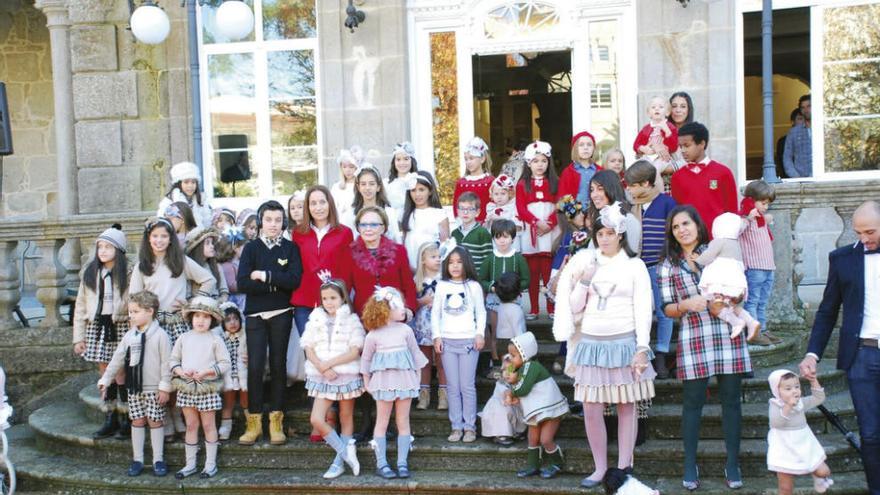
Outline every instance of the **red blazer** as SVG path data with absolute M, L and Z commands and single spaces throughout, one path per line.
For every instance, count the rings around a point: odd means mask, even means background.
M 525 181 L 522 179 L 517 183 L 515 201 L 518 215 L 523 222 L 528 225 L 533 225 L 542 220 L 547 222 L 552 227 L 557 224 L 557 216 L 555 210 L 555 204 L 557 199 L 557 195 L 553 194 L 550 190 L 549 180 L 545 178 L 541 186 L 537 187 L 535 184 L 535 179 L 532 179 L 531 192 L 526 192 L 525 187 Z M 554 211 L 546 218 L 536 218 L 527 208 L 528 204 L 533 202 L 547 202 L 554 203 Z
M 678 148 L 678 134 L 677 127 L 673 124 L 665 120 L 668 129 L 672 130 L 671 134 L 663 139 L 663 143 L 667 148 L 670 154 L 675 152 Z M 633 148 L 637 155 L 641 154 L 639 147 L 647 145 L 652 131 L 652 127 L 649 123 L 642 128 L 634 141 Z
M 485 220 L 486 212 L 486 205 L 491 201 L 490 188 L 494 178 L 491 174 L 487 174 L 483 178 L 476 180 L 469 180 L 463 177 L 458 180 L 455 187 L 453 201 L 453 205 L 456 217 L 458 217 L 457 207 L 460 195 L 465 192 L 473 192 L 480 198 L 480 204 L 476 218 L 477 222 L 481 223 Z
M 560 198 L 566 195 L 571 195 L 575 198 L 577 198 L 580 186 L 580 173 L 575 168 L 574 161 L 561 172 L 557 189 L 557 196 Z M 603 168 L 597 164 L 599 163 L 594 163 L 597 172 Z
M 396 288 L 402 293 L 405 305 L 414 313 L 417 309 L 417 294 L 413 275 L 410 269 L 407 253 L 404 247 L 383 236 L 375 257 L 371 254 L 360 237 L 350 244 L 350 254 L 346 253 L 337 257 L 337 267 L 333 273 L 344 280 L 347 286 L 354 291 L 353 305 L 356 312 L 360 315 L 366 303 L 373 294 L 376 286 L 388 286 Z
M 320 290 L 321 282 L 317 274 L 321 270 L 331 270 L 333 277 L 340 277 L 332 270 L 336 263 L 335 259 L 339 257 L 346 251 L 353 240 L 353 235 L 350 229 L 342 224 L 326 232 L 319 245 L 317 235 L 311 228 L 305 233 L 301 233 L 298 229 L 292 232 L 292 241 L 299 247 L 303 270 L 302 280 L 299 287 L 292 294 L 290 301 L 291 305 L 313 308 L 320 304 Z

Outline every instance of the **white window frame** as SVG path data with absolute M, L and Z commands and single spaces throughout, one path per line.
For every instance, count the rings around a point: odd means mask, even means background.
M 245 208 L 254 208 L 268 197 L 286 204 L 286 197 L 274 195 L 272 173 L 271 121 L 268 88 L 268 53 L 278 51 L 312 50 L 314 62 L 314 81 L 316 121 L 317 172 L 318 184 L 323 183 L 324 176 L 323 163 L 323 152 L 322 119 L 320 89 L 320 74 L 317 11 L 320 0 L 316 0 L 316 37 L 310 38 L 279 40 L 263 40 L 262 0 L 253 0 L 255 23 L 254 41 L 248 41 L 205 44 L 203 40 L 203 23 L 201 6 L 197 10 L 200 74 L 202 126 L 203 175 L 205 195 L 214 207 L 228 207 L 238 210 Z M 255 122 L 257 142 L 253 150 L 253 161 L 250 166 L 258 171 L 257 186 L 258 196 L 246 197 L 214 198 L 215 169 L 208 81 L 208 56 L 213 55 L 223 55 L 227 54 L 253 54 L 255 91 L 254 98 L 256 103 Z
M 531 38 L 511 40 L 484 40 L 482 20 L 487 13 L 508 2 L 503 0 L 407 0 L 407 24 L 409 47 L 410 110 L 411 138 L 416 150 L 433 150 L 433 135 L 431 95 L 430 34 L 437 32 L 455 32 L 457 52 L 459 143 L 467 143 L 474 134 L 473 90 L 471 57 L 475 54 L 484 55 L 517 52 L 571 50 L 572 108 L 572 128 L 574 132 L 590 128 L 592 120 L 590 97 L 590 38 L 589 27 L 591 22 L 613 20 L 618 22 L 617 60 L 637 60 L 637 38 L 623 34 L 636 32 L 636 8 L 634 0 L 542 0 L 542 3 L 553 4 L 558 9 L 560 24 L 549 37 L 546 32 Z M 637 131 L 637 102 L 635 98 L 623 98 L 619 103 L 618 116 L 621 136 L 635 135 Z M 637 68 L 635 64 L 619 64 L 619 82 L 616 90 L 623 94 L 637 95 Z M 419 168 L 434 172 L 434 160 L 432 152 L 419 155 Z M 463 155 L 459 155 L 460 172 L 464 170 Z M 563 150 L 561 156 L 567 156 L 569 151 Z M 634 159 L 630 150 L 627 160 Z
M 825 128 L 824 91 L 824 56 L 823 41 L 825 34 L 823 21 L 825 9 L 880 3 L 876 0 L 773 0 L 773 11 L 792 8 L 810 8 L 810 28 L 811 80 L 810 95 L 817 95 L 817 99 L 811 101 L 811 113 L 813 177 L 803 178 L 783 179 L 784 182 L 809 182 L 876 179 L 880 178 L 880 171 L 825 172 L 824 132 Z M 746 183 L 746 149 L 745 145 L 744 84 L 743 13 L 762 12 L 762 0 L 738 0 L 736 4 L 735 27 L 736 38 L 737 106 L 737 155 L 738 161 L 742 166 L 738 167 L 737 176 L 738 182 L 742 184 Z

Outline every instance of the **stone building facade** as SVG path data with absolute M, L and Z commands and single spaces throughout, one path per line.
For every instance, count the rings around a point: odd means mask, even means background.
M 711 129 L 710 156 L 730 166 L 742 184 L 746 180 L 743 109 L 743 39 L 744 24 L 760 2 L 692 0 L 685 8 L 675 0 L 631 1 L 627 0 L 518 2 L 497 0 L 359 0 L 354 3 L 367 17 L 353 33 L 344 27 L 346 0 L 314 1 L 315 44 L 309 46 L 313 56 L 314 154 L 309 155 L 320 181 L 328 184 L 339 177 L 335 158 L 339 149 L 357 143 L 367 150 L 370 161 L 387 168 L 393 143 L 411 139 L 419 149 L 436 151 L 418 159 L 429 169 L 451 167 L 454 174 L 463 163 L 438 156 L 433 127 L 451 117 L 459 123 L 453 149 L 476 132 L 479 108 L 472 83 L 478 60 L 504 53 L 531 54 L 551 50 L 571 52 L 565 74 L 573 109 L 568 130 L 592 127 L 602 103 L 601 89 L 589 86 L 589 64 L 608 58 L 609 46 L 579 37 L 602 22 L 615 22 L 610 51 L 620 71 L 614 91 L 617 139 L 625 150 L 644 119 L 644 108 L 651 97 L 684 89 L 694 97 L 697 118 Z M 130 13 L 126 0 L 7 0 L 0 4 L 0 79 L 8 88 L 16 153 L 1 159 L 0 208 L 4 221 L 31 220 L 98 213 L 150 211 L 168 186 L 170 165 L 193 158 L 191 63 L 187 48 L 187 14 L 177 0 L 159 1 L 172 22 L 169 38 L 159 46 L 137 43 L 128 28 Z M 852 239 L 848 215 L 861 200 L 876 196 L 880 183 L 873 170 L 851 176 L 830 176 L 811 182 L 781 184 L 774 228 L 780 270 L 772 312 L 777 320 L 797 324 L 804 320 L 803 302 L 816 302 L 826 270 L 825 252 Z M 452 32 L 459 107 L 454 114 L 439 114 L 436 108 L 443 103 L 432 77 L 435 33 Z M 511 12 L 528 3 L 545 9 L 553 30 L 527 25 L 533 35 L 489 33 L 488 23 L 499 12 Z M 212 94 L 210 57 L 227 49 L 203 41 L 202 72 L 206 168 L 217 155 L 210 126 Z M 262 178 L 280 169 L 259 162 L 260 155 L 252 140 L 250 152 Z M 805 0 L 802 7 L 827 16 L 830 8 Z M 282 196 L 280 188 L 268 181 L 262 196 Z M 869 17 L 877 14 L 875 2 L 867 2 Z M 505 149 L 499 141 L 492 149 Z

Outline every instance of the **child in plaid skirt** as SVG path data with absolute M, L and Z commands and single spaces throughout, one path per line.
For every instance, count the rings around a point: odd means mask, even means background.
M 104 397 L 120 371 L 124 369 L 125 387 L 128 393 L 133 459 L 128 471 L 128 476 L 138 476 L 144 469 L 145 426 L 149 425 L 153 460 L 153 471 L 156 476 L 164 476 L 168 473 L 164 458 L 164 441 L 163 424 L 165 417 L 165 407 L 171 390 L 169 362 L 171 347 L 168 336 L 159 326 L 154 318 L 159 306 L 157 295 L 147 291 L 132 294 L 128 307 L 131 328 L 120 341 L 98 385 Z
M 185 452 L 187 464 L 174 476 L 179 479 L 195 474 L 198 448 L 198 430 L 201 425 L 205 437 L 206 461 L 200 476 L 205 479 L 217 475 L 216 459 L 219 443 L 215 419 L 216 413 L 222 406 L 219 392 L 222 388 L 223 376 L 230 368 L 230 357 L 223 339 L 210 330 L 224 320 L 216 301 L 206 297 L 195 297 L 183 311 L 184 316 L 193 329 L 180 337 L 175 344 L 171 355 L 170 364 L 174 387 L 178 390 L 177 404 L 183 411 L 186 422 Z

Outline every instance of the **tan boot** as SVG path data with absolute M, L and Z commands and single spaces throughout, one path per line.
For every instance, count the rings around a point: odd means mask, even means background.
M 430 401 L 430 389 L 426 388 L 420 388 L 419 392 L 418 401 L 416 408 L 420 410 L 424 410 L 428 408 Z
M 253 414 L 246 411 L 245 413 L 246 419 L 246 430 L 244 434 L 240 436 L 238 443 L 241 445 L 254 445 L 262 436 L 262 414 L 257 413 Z
M 438 388 L 438 401 L 437 410 L 448 410 L 447 388 Z
M 286 437 L 283 431 L 283 423 L 284 413 L 281 411 L 273 411 L 269 413 L 269 425 L 270 445 L 282 445 L 286 443 Z

